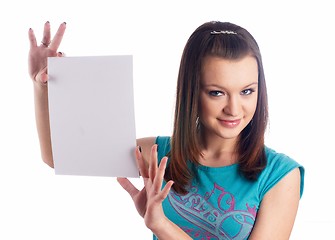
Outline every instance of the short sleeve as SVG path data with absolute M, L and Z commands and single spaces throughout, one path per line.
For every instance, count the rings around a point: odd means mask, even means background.
M 282 179 L 290 172 L 294 169 L 299 168 L 300 172 L 300 196 L 301 198 L 303 193 L 304 187 L 304 179 L 305 171 L 304 167 L 294 160 L 284 154 L 275 152 L 274 150 L 266 148 L 267 163 L 267 167 L 264 169 L 259 178 L 259 197 L 261 201 L 265 194 L 271 189 Z
M 170 144 L 171 138 L 167 136 L 158 136 L 155 143 L 158 145 L 158 161 L 160 164 L 161 159 L 166 156 L 170 152 L 171 146 Z

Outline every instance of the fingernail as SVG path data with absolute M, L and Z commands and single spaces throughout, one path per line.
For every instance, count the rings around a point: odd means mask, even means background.
M 62 22 L 65 24 L 66 26 L 66 22 Z
M 47 21 L 46 20 L 46 24 L 49 24 L 51 22 Z
M 139 146 L 139 151 L 142 152 L 141 146 Z

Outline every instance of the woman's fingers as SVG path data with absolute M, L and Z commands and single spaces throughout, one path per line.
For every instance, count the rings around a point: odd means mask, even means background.
M 132 198 L 140 191 L 126 178 L 119 178 L 121 177 L 117 178 L 117 180 L 122 187 L 127 191 Z
M 148 174 L 148 170 L 146 166 L 142 157 L 141 151 L 141 147 L 139 146 L 135 149 L 135 153 L 137 164 L 139 168 L 140 175 L 144 178 L 148 178 L 149 177 Z
M 50 49 L 56 52 L 62 40 L 66 27 L 66 23 L 64 21 L 59 27 L 56 33 L 49 46 Z
M 37 74 L 35 79 L 36 81 L 41 83 L 43 84 L 47 84 L 48 80 L 47 68 L 45 68 Z M 65 57 L 65 54 L 62 52 L 58 52 L 57 55 L 57 57 Z
M 145 164 L 142 158 L 140 147 L 137 147 L 135 151 L 136 155 L 137 162 L 140 170 L 141 176 L 143 177 L 144 181 L 147 191 L 151 192 L 152 196 L 158 197 L 157 200 L 161 201 L 166 198 L 173 184 L 173 180 L 168 182 L 162 190 L 162 188 L 168 157 L 163 157 L 158 167 L 157 147 L 159 146 L 156 144 L 152 146 L 149 164 L 149 169 L 147 169 Z
M 174 183 L 171 179 L 164 187 L 162 191 L 161 190 L 160 198 L 161 198 L 160 200 L 162 201 L 166 198 L 172 187 L 172 186 Z
M 50 28 L 50 24 L 51 23 L 47 22 L 44 24 L 43 37 L 40 45 L 38 45 L 34 31 L 30 27 L 28 34 L 30 45 L 30 50 L 28 56 L 28 62 L 29 74 L 32 79 L 37 82 L 42 84 L 46 84 L 48 80 L 47 65 L 47 58 L 56 56 L 61 57 L 65 56 L 64 53 L 58 52 L 57 54 L 57 50 L 60 44 L 64 34 L 66 26 L 63 22 L 59 27 L 57 32 L 54 37 L 52 43 L 50 43 L 51 35 Z
M 44 25 L 43 37 L 41 42 L 41 46 L 48 47 L 51 41 L 50 38 L 51 40 L 50 24 L 50 23 L 48 20 Z
M 57 52 L 57 57 L 65 57 L 66 56 L 64 52 Z
M 150 181 L 154 181 L 156 175 L 158 162 L 157 159 L 157 144 L 154 144 L 151 149 L 151 153 L 149 165 L 149 178 L 152 180 Z
M 168 158 L 167 157 L 163 157 L 161 161 L 156 173 L 155 172 L 155 176 L 153 184 L 154 191 L 155 193 L 159 193 L 161 190 L 164 177 L 167 161 Z
M 30 48 L 32 48 L 37 47 L 37 43 L 36 38 L 34 32 L 32 28 L 30 28 L 28 32 L 28 35 L 30 44 Z

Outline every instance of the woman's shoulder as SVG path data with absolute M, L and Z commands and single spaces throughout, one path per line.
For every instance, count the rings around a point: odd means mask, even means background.
M 162 157 L 163 157 L 167 155 L 170 151 L 170 143 L 171 137 L 167 136 L 157 136 L 153 137 L 148 137 L 138 138 L 137 141 L 137 145 L 141 147 L 141 151 L 144 161 L 148 163 L 150 161 L 151 149 L 154 144 L 158 144 L 158 156 L 159 162 Z
M 170 145 L 171 137 L 169 136 L 157 136 L 155 142 L 156 144 L 164 146 L 162 145 Z
M 158 155 L 159 159 L 160 159 L 165 156 L 170 152 L 171 148 L 171 137 L 169 136 L 157 136 L 156 139 L 155 143 L 158 145 Z
M 279 152 L 267 146 L 264 147 L 268 166 L 267 165 L 268 168 L 281 166 L 282 167 L 289 167 L 291 166 L 296 167 L 300 165 L 296 160 L 286 154 L 282 152 Z
M 305 170 L 303 166 L 297 161 L 291 157 L 286 154 L 277 151 L 269 147 L 265 146 L 265 153 L 267 161 L 267 166 L 263 171 L 260 176 L 260 182 L 268 186 L 265 188 L 270 188 L 278 182 L 290 172 L 294 169 L 299 168 L 301 177 L 301 194 L 302 196 L 304 181 L 304 176 Z

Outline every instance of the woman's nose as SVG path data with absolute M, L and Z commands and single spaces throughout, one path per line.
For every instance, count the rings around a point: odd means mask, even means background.
M 230 116 L 237 116 L 239 115 L 240 107 L 240 102 L 238 97 L 229 97 L 226 105 L 223 109 L 224 113 Z

